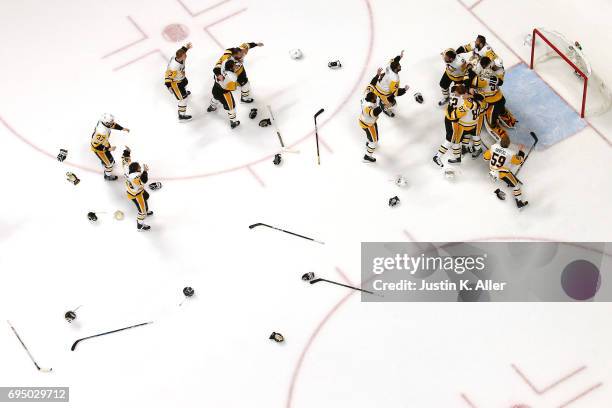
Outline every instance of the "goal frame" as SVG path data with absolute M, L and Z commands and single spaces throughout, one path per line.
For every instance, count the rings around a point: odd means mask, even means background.
M 583 86 L 582 105 L 581 103 L 580 117 L 584 119 L 585 115 L 587 94 L 589 76 L 585 73 L 547 38 L 541 31 L 534 27 L 532 34 L 531 54 L 530 67 L 533 71 L 535 62 L 535 50 L 538 37 L 552 49 L 560 57 L 573 68 L 576 73 L 581 76 L 584 82 Z

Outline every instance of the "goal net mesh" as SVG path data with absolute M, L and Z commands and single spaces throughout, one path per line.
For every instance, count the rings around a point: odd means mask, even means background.
M 577 81 L 587 82 L 586 92 L 583 95 L 580 112 L 582 116 L 595 116 L 600 115 L 608 111 L 612 108 L 612 92 L 603 80 L 592 67 L 582 48 L 578 42 L 568 40 L 565 36 L 557 31 L 541 28 L 537 28 L 530 37 L 532 49 L 532 68 L 539 63 L 545 62 L 554 58 L 563 58 L 562 55 L 564 56 L 576 66 L 574 68 L 568 63 L 568 69 L 573 70 Z

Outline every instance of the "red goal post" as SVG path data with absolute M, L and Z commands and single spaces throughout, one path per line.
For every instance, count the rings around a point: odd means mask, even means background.
M 537 40 L 538 38 L 545 42 L 553 51 L 574 69 L 575 73 L 583 78 L 583 93 L 580 114 L 581 118 L 585 117 L 587 94 L 588 84 L 590 72 L 585 72 L 585 67 L 579 67 L 567 56 L 565 52 L 561 50 L 550 40 L 546 36 L 540 29 L 534 28 L 532 35 L 531 55 L 530 68 L 534 70 L 535 56 L 535 51 Z M 590 70 L 590 67 L 586 67 Z

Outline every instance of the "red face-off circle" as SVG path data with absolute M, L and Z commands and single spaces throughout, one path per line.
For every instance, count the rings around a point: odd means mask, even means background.
M 170 24 L 165 27 L 162 32 L 162 35 L 164 39 L 170 42 L 179 42 L 185 40 L 189 35 L 189 30 L 186 26 L 181 24 L 176 23 L 174 24 Z

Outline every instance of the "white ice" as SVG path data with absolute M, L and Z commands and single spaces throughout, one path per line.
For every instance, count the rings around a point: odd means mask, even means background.
M 41 365 L 53 366 L 53 374 L 36 373 L 8 326 L 0 329 L 0 386 L 71 386 L 71 407 L 434 407 L 558 407 L 594 385 L 603 384 L 571 404 L 572 408 L 599 408 L 611 406 L 611 331 L 607 304 L 366 304 L 340 287 L 310 286 L 299 279 L 307 270 L 332 279 L 359 282 L 361 241 L 547 240 L 570 241 L 611 241 L 612 114 L 588 119 L 591 126 L 549 149 L 534 153 L 521 173 L 529 207 L 519 214 L 511 201 L 496 201 L 483 161 L 466 160 L 461 177 L 450 183 L 430 161 L 443 137 L 442 113 L 435 105 L 443 66 L 438 53 L 484 34 L 508 67 L 530 56 L 522 41 L 533 27 L 546 26 L 581 42 L 599 75 L 612 82 L 608 61 L 610 3 L 604 0 L 572 1 L 485 0 L 464 5 L 456 0 L 409 1 L 373 0 L 298 1 L 192 0 L 127 1 L 25 0 L 0 3 L 1 39 L 0 139 L 4 158 L 0 212 L 0 318 L 11 319 Z M 163 181 L 163 190 L 151 192 L 152 230 L 142 235 L 135 230 L 135 208 L 125 197 L 122 182 L 104 182 L 98 161 L 89 150 L 89 138 L 99 115 L 109 110 L 131 133 L 113 132 L 112 144 L 131 147 L 135 159 L 149 164 L 152 181 Z M 238 104 L 239 128 L 230 130 L 223 112 L 206 114 L 212 82 L 211 69 L 222 50 L 215 40 L 228 47 L 250 40 L 266 44 L 249 52 L 246 65 L 260 114 L 254 122 L 247 117 L 250 106 Z M 361 164 L 365 139 L 357 123 L 361 93 L 377 69 L 404 48 L 402 80 L 412 87 L 409 95 L 399 99 L 397 118 L 381 117 L 377 165 Z M 162 38 L 163 27 L 174 22 L 187 26 L 194 46 L 187 59 L 192 123 L 177 124 L 175 102 L 162 84 L 167 58 L 181 45 Z M 258 128 L 266 104 L 272 104 L 284 139 L 302 152 L 284 155 L 281 168 L 271 164 L 279 144 L 271 128 Z M 575 107 L 580 101 L 571 72 L 541 66 L 542 76 Z M 152 319 L 154 325 L 82 343 L 75 353 L 68 348 L 76 338 Z M 327 242 L 323 246 L 269 230 L 247 229 L 254 222 L 274 224 Z M 584 365 L 584 370 L 538 396 L 512 367 L 514 363 L 540 390 Z M 321 107 L 321 166 L 316 165 L 312 114 Z M 77 322 L 67 325 L 63 312 L 82 304 Z M 178 308 L 186 284 L 194 287 L 197 295 Z M 76 187 L 65 181 L 65 172 L 74 171 L 82 181 Z M 287 342 L 278 345 L 267 338 L 272 331 L 282 332 Z M 69 150 L 68 162 L 58 163 L 54 158 L 61 147 Z M 409 185 L 400 190 L 390 180 L 402 173 Z M 305 53 L 301 61 L 289 59 L 289 50 L 298 47 Z M 327 61 L 340 58 L 342 70 L 328 70 Z M 86 221 L 87 211 L 99 212 L 97 226 Z M 410 95 L 421 91 L 427 103 L 419 106 Z M 392 210 L 386 203 L 395 194 L 402 204 Z M 118 208 L 127 214 L 122 222 L 111 219 Z

